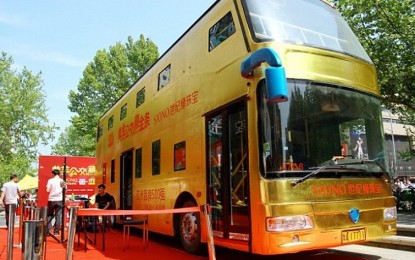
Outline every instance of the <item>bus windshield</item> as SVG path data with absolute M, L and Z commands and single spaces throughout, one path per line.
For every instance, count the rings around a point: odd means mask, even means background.
M 384 171 L 384 153 L 382 129 L 380 128 L 381 122 L 380 101 L 375 97 L 359 92 L 336 86 L 301 80 L 288 80 L 289 90 L 289 102 L 279 103 L 268 101 L 265 82 L 263 79 L 258 88 L 258 120 L 260 152 L 262 167 L 262 175 L 267 178 L 290 177 L 296 176 L 301 177 L 324 166 L 324 170 L 318 170 L 319 175 L 332 171 L 348 173 L 358 176 L 370 175 L 376 174 L 380 176 Z
M 336 10 L 325 3 L 321 1 L 313 0 L 245 0 L 245 9 L 254 39 L 257 41 L 274 41 L 285 42 L 316 47 L 335 51 L 352 55 L 361 59 L 371 62 L 369 57 L 348 25 Z

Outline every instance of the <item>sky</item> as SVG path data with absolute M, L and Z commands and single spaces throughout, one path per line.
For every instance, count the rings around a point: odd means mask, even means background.
M 76 91 L 77 86 L 88 63 L 92 61 L 98 50 L 107 49 L 118 42 L 124 44 L 131 35 L 137 41 L 142 33 L 145 38 L 149 38 L 158 46 L 160 55 L 164 53 L 215 1 L 210 0 L 67 0 L 0 0 L 0 52 L 6 52 L 8 56 L 13 58 L 15 71 L 19 74 L 24 66 L 35 75 L 41 73 L 50 123 L 60 127 L 59 131 L 55 132 L 55 139 L 46 146 L 39 147 L 40 154 L 47 155 L 51 153 L 50 146 L 56 143 L 62 130 L 70 124 L 70 119 L 73 115 L 68 108 L 69 102 L 68 97 L 70 90 Z

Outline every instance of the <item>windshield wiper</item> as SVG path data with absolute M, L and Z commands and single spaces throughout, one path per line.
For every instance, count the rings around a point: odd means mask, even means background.
M 333 168 L 333 166 L 331 165 L 325 165 L 321 167 L 320 167 L 314 171 L 299 179 L 295 181 L 291 182 L 291 186 L 293 187 L 297 185 L 298 184 L 303 182 L 311 177 L 316 175 L 327 168 Z M 334 167 L 337 168 L 339 167 Z
M 379 164 L 379 163 L 373 160 L 362 160 L 350 162 L 343 163 L 339 162 L 340 161 L 335 158 L 333 158 L 328 165 L 325 165 L 318 168 L 312 172 L 301 178 L 295 181 L 291 182 L 291 186 L 293 187 L 318 174 L 324 170 L 327 169 L 339 169 L 343 170 L 347 168 L 348 165 L 370 164 L 375 164 L 383 170 L 383 169 Z M 352 169 L 355 171 L 365 171 L 367 170 L 361 169 Z

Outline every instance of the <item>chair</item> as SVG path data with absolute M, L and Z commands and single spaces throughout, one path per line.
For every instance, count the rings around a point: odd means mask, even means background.
M 129 247 L 130 229 L 131 227 L 140 228 L 142 229 L 143 239 L 143 248 L 145 251 L 148 247 L 148 217 L 147 215 L 143 215 L 138 219 L 134 219 L 133 220 L 131 216 L 124 216 L 121 221 L 123 226 L 123 251 L 127 248 Z

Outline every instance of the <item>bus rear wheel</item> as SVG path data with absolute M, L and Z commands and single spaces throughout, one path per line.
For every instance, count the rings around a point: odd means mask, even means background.
M 202 248 L 201 237 L 200 214 L 197 212 L 190 212 L 186 213 L 180 213 L 180 219 L 179 223 L 180 227 L 180 236 L 182 244 L 185 250 L 190 253 L 195 254 L 200 253 Z M 195 202 L 191 200 L 187 200 L 183 205 L 183 207 L 193 207 L 197 206 Z

